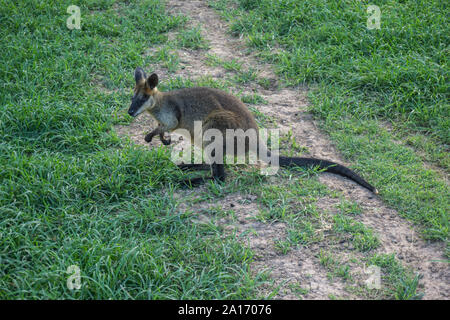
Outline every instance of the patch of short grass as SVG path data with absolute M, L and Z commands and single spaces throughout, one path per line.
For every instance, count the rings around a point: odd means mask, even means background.
M 167 91 L 184 88 L 197 87 L 207 87 L 219 89 L 226 91 L 228 91 L 229 85 L 228 81 L 222 80 L 216 80 L 209 76 L 203 76 L 197 79 L 188 78 L 184 78 L 178 76 L 168 79 L 161 79 L 159 86 L 162 91 Z
M 392 119 L 400 119 L 408 122 L 417 130 L 434 134 L 448 145 L 449 139 L 449 110 L 447 100 L 448 86 L 446 64 L 446 44 L 449 38 L 445 17 L 447 5 L 440 1 L 387 1 L 377 4 L 381 12 L 381 29 L 367 29 L 367 21 L 369 16 L 367 12 L 368 2 L 354 1 L 347 2 L 318 0 L 303 2 L 285 0 L 274 2 L 267 0 L 260 1 L 236 0 L 209 1 L 213 5 L 224 10 L 224 14 L 232 19 L 231 31 L 239 34 L 246 33 L 249 44 L 263 51 L 279 68 L 280 72 L 296 83 L 311 81 L 319 81 L 346 89 L 349 96 L 358 95 L 366 103 L 339 110 L 336 106 L 326 111 L 343 112 L 372 115 L 379 115 Z M 277 45 L 281 46 L 283 50 L 270 50 Z
M 248 109 L 252 112 L 259 127 L 266 128 L 272 128 L 277 127 L 277 122 L 275 118 L 262 112 L 255 107 L 253 106 L 248 106 Z
M 381 292 L 388 297 L 392 299 L 403 300 L 410 300 L 419 299 L 424 295 L 418 291 L 418 284 L 420 277 L 418 274 L 415 275 L 410 271 L 404 268 L 395 257 L 393 254 L 375 254 L 368 259 L 368 264 L 381 268 Z
M 307 295 L 310 291 L 310 289 L 309 288 L 305 288 L 301 283 L 290 283 L 288 286 L 289 290 L 294 294 L 300 299 L 303 299 L 303 296 Z
M 187 48 L 195 50 L 203 49 L 207 49 L 209 46 L 207 41 L 203 37 L 201 33 L 201 26 L 195 26 L 189 29 L 181 30 L 178 34 L 176 38 L 176 42 L 179 47 Z
M 337 206 L 337 207 L 340 211 L 341 214 L 352 215 L 359 215 L 363 213 L 363 211 L 359 204 L 355 202 L 350 201 L 343 198 Z
M 339 258 L 330 252 L 326 252 L 322 250 L 318 253 L 319 264 L 325 267 L 328 271 L 328 278 L 332 280 L 336 276 L 340 278 L 345 281 L 352 281 L 352 276 L 350 270 L 350 266 L 346 263 L 342 262 Z
M 371 229 L 367 227 L 362 223 L 349 216 L 339 214 L 333 215 L 333 231 L 339 234 L 342 234 L 347 241 L 353 245 L 355 249 L 363 252 L 372 250 L 379 246 L 380 243 L 378 239 Z
M 309 206 L 314 203 L 320 198 L 331 193 L 326 186 L 311 178 L 315 170 L 301 168 L 297 170 L 293 169 L 287 170 L 283 168 L 277 175 L 281 178 L 287 179 L 283 184 L 277 183 L 277 177 L 273 177 L 269 183 L 262 185 L 257 189 L 256 188 L 246 189 L 258 195 L 258 201 L 263 207 L 259 218 L 263 220 L 284 220 L 288 218 L 292 215 L 296 216 L 303 215 L 309 216 L 310 214 L 317 215 L 319 213 L 314 206 Z
M 264 105 L 268 103 L 263 97 L 256 93 L 252 93 L 254 94 L 249 94 L 241 95 L 240 97 L 241 101 L 245 103 L 250 104 Z
M 180 67 L 180 59 L 178 53 L 174 49 L 167 45 L 157 48 L 156 51 L 150 56 L 150 60 L 152 64 L 156 63 L 160 66 L 166 68 L 169 72 L 173 72 L 177 71 Z M 151 71 L 146 71 L 149 72 Z
M 281 155 L 282 155 L 290 157 L 298 157 L 302 156 L 302 154 L 308 151 L 308 148 L 300 145 L 301 144 L 298 144 L 292 131 L 292 129 L 290 129 L 287 133 L 287 134 L 282 136 L 280 140 L 280 147 Z
M 206 56 L 206 60 L 209 65 L 214 66 L 220 66 L 224 68 L 224 69 L 228 71 L 241 72 L 243 67 L 242 68 L 242 63 L 235 59 L 227 60 L 221 58 L 214 54 L 207 54 Z

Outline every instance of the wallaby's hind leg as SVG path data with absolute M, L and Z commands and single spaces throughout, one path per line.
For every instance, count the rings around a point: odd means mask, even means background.
M 198 178 L 194 178 L 183 180 L 183 184 L 190 187 L 195 187 L 205 183 L 208 179 L 209 180 L 213 179 L 213 177 L 196 177 Z M 211 170 L 212 172 L 212 167 L 211 165 L 203 164 L 181 164 L 183 165 L 178 165 L 179 169 L 180 167 L 185 170 L 191 169 L 204 170 Z
M 213 178 L 211 177 L 196 177 L 198 178 L 187 179 L 183 181 L 183 184 L 189 187 L 196 187 L 200 185 L 205 183 L 207 180 L 211 180 Z
M 206 166 L 211 169 L 212 173 L 212 177 L 199 177 L 191 179 L 187 179 L 182 182 L 187 186 L 189 186 L 194 187 L 204 183 L 207 181 L 212 179 L 216 181 L 223 182 L 225 181 L 225 174 L 224 165 L 222 164 L 215 164 L 215 163 L 211 165 L 205 165 L 201 164 L 197 165 L 196 164 L 192 164 L 192 166 L 199 166 L 196 168 L 202 168 L 198 170 L 202 170 L 206 168 Z
M 224 181 L 226 176 L 224 168 L 224 164 L 217 164 L 215 163 L 211 165 L 212 173 L 212 178 L 217 181 L 223 182 Z
M 204 170 L 210 167 L 212 176 L 205 178 L 206 177 L 196 178 L 185 181 L 185 184 L 193 186 L 194 185 L 198 185 L 212 179 L 216 181 L 223 182 L 225 181 L 225 170 L 222 156 L 222 159 L 216 159 L 223 163 L 217 163 L 215 162 L 210 165 L 199 164 L 195 164 L 179 165 L 179 168 L 184 169 L 189 169 Z M 215 116 L 210 117 L 203 126 L 203 132 L 205 132 L 209 129 L 217 129 L 218 125 L 220 130 L 221 128 L 224 133 L 227 127 L 219 127 L 224 125 L 223 119 L 217 115 L 213 115 Z M 211 162 L 214 161 L 215 153 L 215 149 L 213 149 L 210 158 Z M 207 142 L 203 142 L 203 149 L 207 147 L 211 142 L 211 141 Z M 225 141 L 223 141 L 222 145 L 224 148 L 223 154 L 225 154 Z

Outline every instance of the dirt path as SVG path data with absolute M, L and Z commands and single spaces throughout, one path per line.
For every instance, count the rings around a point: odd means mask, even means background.
M 161 80 L 176 76 L 195 78 L 208 75 L 215 79 L 220 79 L 230 72 L 220 67 L 212 67 L 207 63 L 206 54 L 213 54 L 224 60 L 236 59 L 243 63 L 243 67 L 256 69 L 259 77 L 268 79 L 273 86 L 266 90 L 254 81 L 240 87 L 245 95 L 256 92 L 266 100 L 268 104 L 254 105 L 257 110 L 276 119 L 282 134 L 291 130 L 298 144 L 307 147 L 310 156 L 333 160 L 349 166 L 325 135 L 320 132 L 312 118 L 306 111 L 307 102 L 306 89 L 301 87 L 278 89 L 277 78 L 269 65 L 263 64 L 247 51 L 243 40 L 231 37 L 228 33 L 228 26 L 205 1 L 190 1 L 168 0 L 167 7 L 172 14 L 182 14 L 191 17 L 191 25 L 201 24 L 203 37 L 209 41 L 210 50 L 178 50 L 183 68 L 171 74 L 162 70 L 157 70 Z M 255 271 L 269 269 L 274 282 L 282 288 L 275 297 L 282 299 L 299 299 L 287 284 L 299 283 L 308 288 L 308 293 L 302 296 L 307 299 L 327 299 L 331 296 L 354 299 L 362 298 L 361 296 L 349 291 L 345 282 L 338 279 L 330 280 L 327 276 L 327 271 L 318 262 L 317 255 L 321 247 L 317 245 L 292 250 L 286 254 L 281 254 L 275 249 L 274 240 L 284 236 L 287 227 L 283 222 L 271 223 L 257 222 L 254 218 L 259 209 L 255 199 L 244 199 L 240 193 L 234 193 L 212 203 L 204 202 L 193 205 L 188 209 L 200 211 L 213 205 L 229 209 L 231 203 L 238 221 L 230 224 L 229 228 L 237 230 L 237 234 L 245 235 L 249 245 L 256 255 L 253 267 Z M 332 174 L 321 174 L 319 180 L 330 188 L 342 192 L 347 199 L 357 202 L 364 212 L 356 218 L 376 232 L 382 244 L 375 252 L 382 253 L 394 253 L 403 264 L 424 275 L 420 282 L 423 287 L 418 290 L 425 292 L 424 299 L 449 299 L 450 278 L 447 264 L 437 260 L 446 260 L 443 256 L 444 244 L 440 243 L 429 244 L 420 239 L 411 223 L 400 217 L 398 213 L 384 204 L 380 199 L 351 181 Z M 118 134 L 127 134 L 135 142 L 144 145 L 143 137 L 144 133 L 155 127 L 155 122 L 147 116 L 141 116 L 129 126 L 117 126 Z M 333 214 L 337 199 L 325 198 L 318 203 L 321 210 L 325 210 Z M 360 272 L 357 281 L 361 286 L 366 277 L 359 266 L 354 269 Z M 160 146 L 159 139 L 154 139 L 150 147 Z

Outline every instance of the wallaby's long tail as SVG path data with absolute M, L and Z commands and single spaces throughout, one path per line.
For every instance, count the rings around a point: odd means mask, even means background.
M 279 156 L 279 165 L 282 167 L 298 166 L 307 167 L 313 167 L 317 166 L 321 169 L 326 169 L 325 171 L 337 174 L 348 178 L 354 181 L 376 194 L 378 194 L 378 190 L 353 171 L 346 167 L 342 165 L 330 161 L 312 158 L 291 157 L 287 157 Z

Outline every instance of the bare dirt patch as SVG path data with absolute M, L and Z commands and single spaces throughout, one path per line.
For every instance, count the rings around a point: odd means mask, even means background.
M 177 50 L 183 67 L 172 74 L 164 70 L 158 71 L 162 82 L 164 78 L 177 76 L 195 78 L 207 75 L 215 79 L 221 79 L 230 73 L 221 67 L 212 67 L 207 62 L 206 53 L 215 55 L 225 60 L 237 59 L 242 63 L 244 68 L 253 68 L 258 71 L 258 76 L 269 79 L 273 86 L 267 90 L 254 81 L 241 85 L 237 88 L 230 88 L 232 92 L 257 93 L 269 103 L 254 106 L 257 110 L 276 119 L 278 126 L 283 134 L 291 130 L 297 143 L 307 148 L 310 156 L 327 159 L 348 165 L 327 137 L 319 129 L 306 109 L 307 105 L 306 88 L 278 88 L 276 77 L 270 66 L 259 61 L 247 49 L 243 41 L 228 35 L 228 25 L 203 1 L 189 1 L 169 0 L 166 5 L 172 14 L 183 14 L 191 17 L 191 23 L 201 24 L 204 38 L 209 42 L 210 50 L 193 50 L 185 49 Z M 241 193 L 234 193 L 213 202 L 200 202 L 181 209 L 199 212 L 214 205 L 229 209 L 231 203 L 237 220 L 221 219 L 216 222 L 227 225 L 228 230 L 236 230 L 236 234 L 246 236 L 242 239 L 255 252 L 256 258 L 253 264 L 254 271 L 259 271 L 269 269 L 276 285 L 282 286 L 275 298 L 286 299 L 296 299 L 300 297 L 287 284 L 297 284 L 309 290 L 302 297 L 308 299 L 326 299 L 331 296 L 354 299 L 363 298 L 346 290 L 347 283 L 339 279 L 330 280 L 323 266 L 318 263 L 317 254 L 321 248 L 320 244 L 294 249 L 284 255 L 276 249 L 274 240 L 285 236 L 286 224 L 282 222 L 266 223 L 255 220 L 259 208 L 256 199 L 244 199 Z M 382 253 L 394 253 L 403 264 L 422 274 L 424 278 L 420 281 L 425 299 L 449 299 L 450 280 L 447 263 L 438 261 L 446 260 L 443 256 L 444 243 L 428 243 L 422 240 L 412 225 L 384 203 L 379 198 L 355 183 L 339 176 L 324 173 L 320 175 L 320 181 L 332 189 L 342 192 L 346 199 L 357 202 L 364 211 L 357 218 L 368 227 L 372 228 L 379 237 L 381 245 L 376 251 Z M 157 125 L 148 115 L 141 115 L 130 126 L 116 126 L 119 135 L 128 135 L 135 143 L 146 145 L 143 136 Z M 336 199 L 324 198 L 318 202 L 319 209 L 332 211 L 336 203 Z M 148 147 L 153 148 L 162 145 L 156 137 Z M 177 195 L 180 197 L 191 196 L 196 190 Z M 201 215 L 200 221 L 212 218 L 207 215 Z M 359 267 L 355 267 L 354 272 L 362 272 Z M 177 137 L 172 137 L 172 141 L 178 141 Z M 363 281 L 363 275 L 359 275 L 359 280 Z

